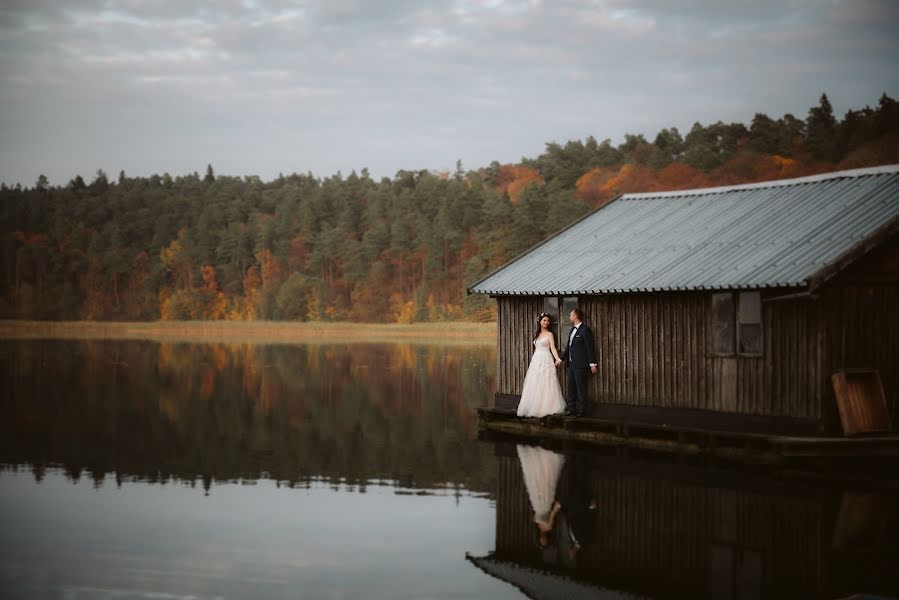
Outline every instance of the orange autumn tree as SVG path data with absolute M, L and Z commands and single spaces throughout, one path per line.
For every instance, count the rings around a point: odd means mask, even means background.
M 700 169 L 691 166 L 681 162 L 673 162 L 668 165 L 659 171 L 657 175 L 657 183 L 655 187 L 658 190 L 681 190 L 706 187 L 709 183 L 705 173 Z
M 248 320 L 254 320 L 258 314 L 258 308 L 261 295 L 262 278 L 256 265 L 252 265 L 246 269 L 242 282 L 244 294 L 244 300 L 243 307 L 240 313 L 243 319 Z
M 539 172 L 533 169 L 527 167 L 511 165 L 502 165 L 498 169 L 494 184 L 494 189 L 501 194 L 507 194 L 513 203 L 517 202 L 523 190 L 530 184 L 542 184 L 543 180 Z
M 274 255 L 271 250 L 264 249 L 256 252 L 255 257 L 260 267 L 262 284 L 259 293 L 258 303 L 255 309 L 257 318 L 270 319 L 275 315 L 275 300 L 278 290 L 287 277 L 287 273 L 282 259 Z
M 204 265 L 200 268 L 203 281 L 203 286 L 202 291 L 205 297 L 206 305 L 205 318 L 217 320 L 225 318 L 228 312 L 228 300 L 226 296 L 219 288 L 216 277 L 216 268 L 211 265 Z
M 190 259 L 184 247 L 185 232 L 182 228 L 178 233 L 178 237 L 160 251 L 160 262 L 169 276 L 169 281 L 159 289 L 160 318 L 164 320 L 197 319 L 201 311 L 196 298 L 192 295 L 192 268 Z
M 606 168 L 598 167 L 590 170 L 583 174 L 576 182 L 575 194 L 577 198 L 587 203 L 588 205 L 596 207 L 600 206 L 611 199 L 605 188 L 607 183 L 617 172 L 618 168 Z
M 602 206 L 621 194 L 627 193 L 651 191 L 658 189 L 658 182 L 655 171 L 646 166 L 628 162 L 616 171 L 606 171 L 600 168 L 593 169 L 577 180 L 576 193 L 578 198 L 591 203 L 595 207 Z
M 800 175 L 802 171 L 802 165 L 798 160 L 777 155 L 771 155 L 760 158 L 756 179 L 759 181 L 766 181 L 787 178 L 796 177 Z

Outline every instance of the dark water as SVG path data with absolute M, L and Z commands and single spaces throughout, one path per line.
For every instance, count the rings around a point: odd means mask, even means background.
M 891 481 L 811 480 L 798 474 L 751 472 L 620 453 L 553 447 L 546 449 L 478 439 L 475 409 L 492 397 L 495 354 L 492 348 L 418 345 L 276 346 L 90 341 L 0 342 L 0 598 L 625 598 L 838 598 L 861 592 L 899 597 L 899 495 Z M 553 521 L 541 541 L 534 515 L 550 509 Z

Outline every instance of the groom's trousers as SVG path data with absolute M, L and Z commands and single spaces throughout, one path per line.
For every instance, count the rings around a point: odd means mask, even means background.
M 566 410 L 579 415 L 584 415 L 588 408 L 588 376 L 589 368 L 576 368 L 569 362 L 567 369 L 567 387 Z

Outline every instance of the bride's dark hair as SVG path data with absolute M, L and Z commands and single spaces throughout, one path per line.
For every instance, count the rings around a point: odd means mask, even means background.
M 549 313 L 543 312 L 537 317 L 537 326 L 536 331 L 533 338 L 533 343 L 538 338 L 542 331 L 542 327 L 540 323 L 544 317 L 550 318 L 550 328 L 547 329 L 554 336 L 553 332 L 551 328 L 553 319 Z

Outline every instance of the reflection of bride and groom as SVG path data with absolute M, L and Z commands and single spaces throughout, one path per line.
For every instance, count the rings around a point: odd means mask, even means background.
M 518 445 L 517 450 L 527 491 L 533 509 L 538 541 L 546 563 L 574 566 L 583 544 L 591 542 L 597 502 L 589 497 L 582 459 L 575 457 L 568 461 L 564 483 L 559 490 L 558 486 L 566 460 L 564 456 L 539 447 Z M 537 417 L 562 413 L 573 416 L 585 416 L 588 406 L 588 372 L 597 373 L 592 331 L 584 322 L 580 309 L 573 309 L 569 316 L 572 327 L 564 350 L 559 354 L 551 327 L 551 317 L 544 312 L 538 316 L 538 327 L 533 340 L 534 352 L 523 383 L 521 398 L 517 412 L 518 416 Z M 567 362 L 568 400 L 563 399 L 556 369 L 563 362 Z
M 547 415 L 563 413 L 570 416 L 584 416 L 588 408 L 588 372 L 597 373 L 592 330 L 583 322 L 582 312 L 578 309 L 573 309 L 569 316 L 572 327 L 564 350 L 559 354 L 551 327 L 551 317 L 545 312 L 538 316 L 538 327 L 533 340 L 534 352 L 524 379 L 517 415 L 525 417 L 542 417 Z M 563 362 L 567 362 L 567 401 L 563 398 L 556 369 Z
M 556 566 L 576 567 L 578 556 L 584 546 L 593 541 L 597 508 L 596 500 L 590 496 L 586 471 L 582 457 L 575 455 L 566 462 L 565 456 L 539 447 L 517 445 L 517 451 L 522 470 L 524 481 L 534 514 L 533 519 L 539 546 L 545 563 Z

